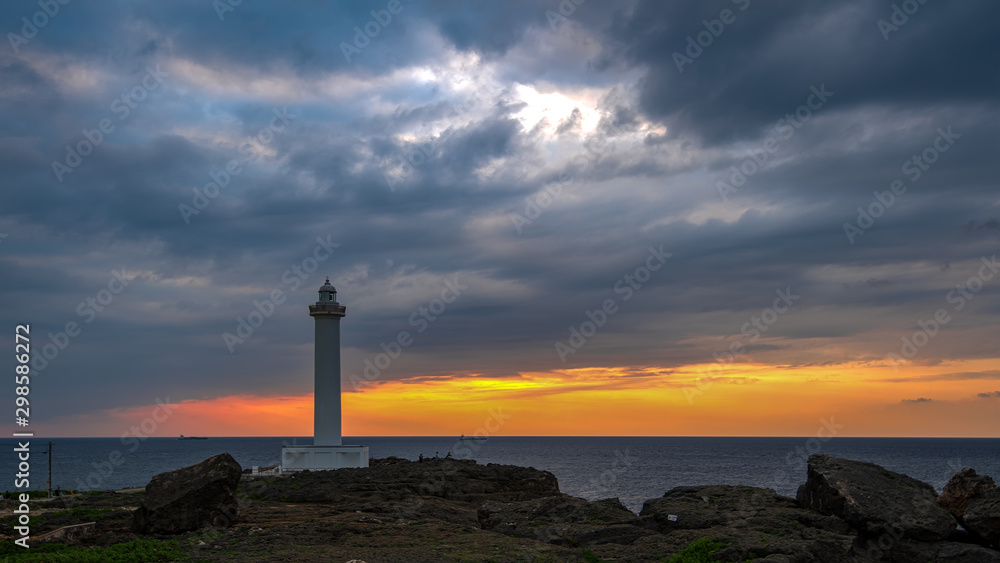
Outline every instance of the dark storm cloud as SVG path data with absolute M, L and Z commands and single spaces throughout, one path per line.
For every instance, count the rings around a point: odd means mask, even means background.
M 623 45 L 624 59 L 647 70 L 638 90 L 642 110 L 713 144 L 753 136 L 762 128 L 784 116 L 806 101 L 810 86 L 824 84 L 836 93 L 834 104 L 840 108 L 876 105 L 915 108 L 948 104 L 994 103 L 1000 76 L 984 70 L 995 63 L 1000 44 L 995 29 L 1000 7 L 990 2 L 973 2 L 960 5 L 926 4 L 886 41 L 876 22 L 890 19 L 891 7 L 869 3 L 770 3 L 742 0 L 699 3 L 640 1 L 629 20 L 621 22 L 612 33 Z M 732 20 L 715 38 L 710 31 L 700 46 L 697 35 L 706 31 L 705 20 L 717 29 L 721 11 L 730 10 Z M 689 48 L 688 36 L 696 40 L 695 48 Z
M 432 19 L 436 19 L 441 34 L 460 50 L 475 50 L 488 55 L 502 55 L 518 42 L 527 27 L 538 22 L 539 10 L 536 2 L 516 1 L 502 4 L 498 3 L 488 3 L 472 4 L 458 0 L 439 0 L 429 3 L 429 9 L 433 11 Z
M 309 393 L 311 328 L 304 309 L 329 273 L 348 307 L 344 370 L 351 374 L 401 330 L 416 331 L 411 316 L 438 295 L 447 278 L 469 286 L 381 380 L 474 373 L 513 378 L 518 372 L 591 366 L 661 369 L 712 361 L 785 288 L 802 297 L 746 352 L 745 360 L 811 365 L 844 360 L 816 342 L 874 362 L 899 349 L 899 339 L 944 306 L 955 318 L 918 357 L 924 363 L 989 356 L 995 338 L 1000 278 L 988 280 L 960 312 L 945 297 L 996 252 L 998 81 L 996 3 L 928 3 L 885 42 L 875 22 L 891 10 L 862 2 L 774 5 L 741 2 L 587 2 L 553 26 L 545 14 L 560 3 L 408 2 L 349 63 L 341 51 L 385 4 L 242 3 L 220 21 L 210 2 L 70 4 L 28 43 L 0 54 L 0 217 L 3 308 L 14 318 L 32 322 L 44 339 L 77 321 L 84 329 L 50 364 L 40 398 L 64 414 L 238 393 Z M 564 365 L 552 347 L 607 299 L 617 299 L 621 310 Z M 288 298 L 232 355 L 221 338 L 276 288 Z M 105 117 L 117 128 L 60 183 L 50 168 Z M 680 73 L 672 57 L 727 7 L 737 18 Z M 123 267 L 138 277 L 89 323 L 76 310 Z M 908 186 L 852 244 L 842 230 L 897 179 Z M 170 74 L 123 120 L 110 107 L 157 64 Z M 724 203 L 716 188 L 771 138 L 779 147 Z M 901 169 L 950 126 L 961 137 L 915 180 Z M 774 126 L 823 84 L 835 94 L 786 138 Z M 627 302 L 614 290 L 660 246 L 672 255 Z M 235 160 L 241 168 L 187 223 L 179 210 Z M 296 117 L 255 146 L 253 159 L 240 152 L 283 107 Z M 340 245 L 306 277 L 290 274 L 312 256 L 319 237 Z M 564 108 L 555 99 L 531 105 L 517 93 L 520 86 L 578 96 Z M 38 8 L 32 1 L 0 6 L 8 32 Z M 891 381 L 995 379 L 993 371 L 932 376 L 899 376 Z M 549 104 L 558 109 L 544 125 L 520 116 Z M 556 185 L 558 194 L 534 216 L 530 206 Z M 511 218 L 515 213 L 535 217 L 519 232 Z M 451 89 L 456 75 L 474 83 L 470 90 Z

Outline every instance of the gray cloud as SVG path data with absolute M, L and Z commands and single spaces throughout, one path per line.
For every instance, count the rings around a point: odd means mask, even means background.
M 743 358 L 792 366 L 881 359 L 941 307 L 954 318 L 918 356 L 925 363 L 989 357 L 997 337 L 998 285 L 991 280 L 959 311 L 945 297 L 996 251 L 996 150 L 998 40 L 995 3 L 929 3 L 886 42 L 874 22 L 886 11 L 861 2 L 773 7 L 755 1 L 680 74 L 671 55 L 725 8 L 738 10 L 740 3 L 587 2 L 554 30 L 537 4 L 471 7 L 445 1 L 409 4 L 349 63 L 339 47 L 372 17 L 364 6 L 242 4 L 220 22 L 208 2 L 73 5 L 19 50 L 0 55 L 0 231 L 9 235 L 0 246 L 0 303 L 12 318 L 29 320 L 42 336 L 83 320 L 76 307 L 105 287 L 113 269 L 124 267 L 141 275 L 50 362 L 38 399 L 64 415 L 142 404 L 169 394 L 173 401 L 230 394 L 308 392 L 310 327 L 305 308 L 328 273 L 349 309 L 344 332 L 345 372 L 354 372 L 400 330 L 416 330 L 409 318 L 456 274 L 470 288 L 422 334 L 383 380 L 476 373 L 508 378 L 522 372 L 590 366 L 670 368 L 709 361 L 786 287 L 803 296 Z M 614 285 L 642 265 L 650 245 L 674 254 L 565 366 L 552 348 L 607 298 L 622 299 Z M 823 83 L 835 93 L 724 203 L 715 187 L 775 135 L 774 125 Z M 231 355 L 221 337 L 276 287 L 289 299 Z M 60 183 L 50 167 L 106 117 L 117 127 Z M 842 229 L 898 178 L 908 189 L 851 245 Z M 158 63 L 171 75 L 123 120 L 110 106 Z M 242 168 L 188 225 L 177 210 L 235 158 Z M 915 181 L 901 169 L 949 125 L 962 137 Z M 298 116 L 246 160 L 239 150 L 283 106 Z M 312 254 L 318 236 L 340 243 L 330 258 L 296 284 L 283 275 Z M 512 219 L 556 184 L 562 189 L 519 234 Z M 888 378 L 891 382 L 998 378 L 996 371 Z M 29 1 L 0 6 L 10 23 L 38 9 Z M 390 189 L 386 174 L 406 174 Z M 462 90 L 457 78 L 483 81 Z M 401 159 L 418 154 L 408 174 Z
M 1000 379 L 1000 371 L 993 371 L 949 373 L 923 376 L 888 378 L 878 380 L 878 381 L 889 382 L 943 381 L 960 381 L 984 379 Z

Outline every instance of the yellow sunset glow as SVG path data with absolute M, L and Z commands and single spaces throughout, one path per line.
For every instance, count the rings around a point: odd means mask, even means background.
M 563 435 L 696 436 L 700 435 L 797 436 L 814 435 L 827 421 L 837 425 L 840 436 L 995 436 L 998 399 L 978 395 L 1000 386 L 997 359 L 982 359 L 903 368 L 855 363 L 806 367 L 736 364 L 719 369 L 704 364 L 672 369 L 581 368 L 552 372 L 526 372 L 507 378 L 473 376 L 405 381 L 374 382 L 359 392 L 343 394 L 345 436 L 410 435 Z M 168 416 L 153 412 L 157 405 L 113 411 L 106 420 L 77 420 L 76 427 L 89 428 L 92 435 L 120 435 L 148 420 L 155 414 L 162 419 L 151 435 L 202 434 L 207 427 L 217 436 L 308 436 L 312 434 L 312 395 L 270 396 L 234 395 L 212 399 L 183 401 L 172 405 Z

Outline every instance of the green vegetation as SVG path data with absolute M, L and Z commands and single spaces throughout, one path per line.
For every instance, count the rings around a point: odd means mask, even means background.
M 19 500 L 19 495 L 26 492 L 31 500 L 45 499 L 49 498 L 46 490 L 15 490 L 11 492 L 13 500 Z M 64 494 L 68 494 L 68 492 L 64 491 Z
M 14 526 L 20 525 L 19 520 L 17 515 L 12 515 L 2 518 L 3 526 L 9 529 Z M 40 524 L 40 516 L 29 516 L 28 524 L 29 528 L 36 529 Z
M 35 544 L 28 550 L 15 545 L 11 542 L 4 542 L 0 548 L 0 556 L 8 556 L 10 561 L 21 563 L 44 563 L 66 561 L 77 563 L 138 563 L 168 561 L 187 561 L 188 557 L 184 555 L 177 541 L 164 541 L 153 539 L 137 539 L 131 541 L 104 547 L 96 547 L 70 546 L 57 542 Z
M 666 561 L 666 563 L 723 563 L 712 557 L 714 553 L 724 546 L 724 544 L 712 540 L 711 538 L 703 537 L 691 543 L 680 552 L 676 554 Z M 745 563 L 751 562 L 760 557 L 754 552 L 749 552 Z
M 104 517 L 112 513 L 120 511 L 120 509 L 82 508 L 77 507 L 66 510 L 54 512 L 43 515 L 44 518 L 50 518 L 67 515 L 78 516 L 93 520 L 96 520 Z
M 718 563 L 720 562 L 711 556 L 723 545 L 708 538 L 704 537 L 693 542 L 668 560 L 668 563 Z

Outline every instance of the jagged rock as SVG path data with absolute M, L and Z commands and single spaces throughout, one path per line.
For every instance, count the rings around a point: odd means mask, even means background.
M 974 469 L 966 467 L 955 473 L 946 485 L 938 499 L 939 503 L 961 522 L 964 513 L 972 497 L 996 488 L 996 484 L 990 476 L 978 475 Z
M 207 459 L 195 465 L 155 475 L 146 487 L 145 498 L 133 515 L 132 530 L 139 533 L 180 533 L 208 526 L 229 527 L 239 513 L 235 494 L 241 478 L 241 467 L 229 453 L 223 453 Z
M 798 507 L 794 499 L 778 495 L 771 489 L 742 486 L 716 485 L 712 486 L 678 487 L 666 493 L 663 497 L 646 501 L 639 515 L 645 526 L 665 534 L 672 534 L 690 530 L 699 530 L 698 535 L 725 538 L 726 545 L 713 556 L 724 561 L 743 561 L 752 556 L 790 563 L 842 563 L 866 560 L 850 553 L 856 532 L 837 517 L 823 515 Z
M 947 542 L 921 542 L 906 540 L 902 540 L 885 551 L 881 551 L 883 558 L 871 560 L 889 563 L 920 563 L 924 562 L 947 563 L 1000 563 L 1000 552 L 981 546 L 967 543 Z M 869 546 L 869 553 L 873 552 Z
M 512 503 L 489 502 L 478 508 L 478 518 L 482 529 L 557 545 L 586 546 L 607 543 L 629 544 L 639 537 L 655 533 L 639 526 L 639 519 L 616 498 L 594 501 L 563 495 Z
M 993 488 L 972 498 L 969 502 L 963 514 L 963 522 L 966 529 L 983 538 L 995 547 L 1000 547 L 1000 489 Z
M 957 521 L 947 510 L 938 504 L 936 491 L 928 484 L 904 475 L 887 470 L 875 464 L 814 454 L 809 457 L 807 482 L 798 488 L 797 499 L 800 506 L 825 514 L 838 516 L 867 537 L 876 538 L 887 537 L 913 539 L 919 541 L 944 541 L 956 529 Z

